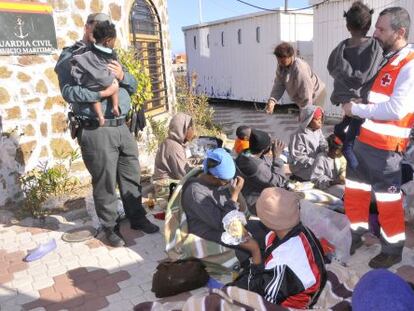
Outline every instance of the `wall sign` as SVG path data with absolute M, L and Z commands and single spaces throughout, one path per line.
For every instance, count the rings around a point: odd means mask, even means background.
M 0 23 L 2 30 L 0 33 L 0 55 L 46 54 L 51 54 L 57 47 L 57 41 L 52 13 L 53 11 L 52 7 L 46 4 L 29 2 L 15 1 L 0 1 Z

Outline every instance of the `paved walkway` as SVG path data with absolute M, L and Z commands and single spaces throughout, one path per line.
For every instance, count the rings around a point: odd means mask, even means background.
M 121 248 L 110 248 L 97 239 L 79 243 L 68 243 L 61 240 L 62 234 L 67 230 L 87 224 L 92 225 L 91 220 L 78 219 L 71 221 L 61 216 L 49 217 L 49 221 L 57 220 L 59 226 L 53 230 L 41 229 L 19 225 L 7 225 L 7 215 L 3 215 L 5 225 L 1 225 L 0 238 L 0 261 L 2 265 L 0 269 L 0 300 L 1 310 L 98 310 L 107 308 L 107 310 L 131 310 L 134 305 L 140 302 L 156 299 L 150 290 L 151 286 L 152 274 L 159 261 L 165 257 L 163 250 L 163 239 L 160 233 L 149 235 L 129 229 L 128 223 L 122 224 L 122 231 L 127 241 L 127 247 Z M 47 242 L 51 239 L 55 239 L 57 243 L 57 249 L 39 260 L 27 263 L 22 260 L 28 250 L 35 248 L 38 244 Z
M 20 222 L 14 222 L 12 213 L 0 210 L 0 310 L 132 310 L 133 306 L 145 301 L 154 301 L 155 297 L 151 290 L 152 275 L 158 263 L 166 257 L 164 253 L 164 241 L 161 233 L 147 235 L 130 229 L 127 222 L 123 222 L 121 230 L 127 242 L 126 248 L 111 248 L 95 238 L 84 242 L 76 243 L 66 243 L 61 238 L 63 233 L 71 229 L 94 224 L 84 208 L 69 212 L 64 215 L 47 217 L 45 229 L 38 228 L 30 218 Z M 216 106 L 216 120 L 223 125 L 226 132 L 233 133 L 238 124 L 246 124 L 270 131 L 275 136 L 287 141 L 289 133 L 295 130 L 297 125 L 296 117 L 291 115 L 276 115 L 270 116 L 244 108 Z M 408 238 L 404 252 L 403 262 L 392 269 L 414 283 L 414 234 L 411 224 L 407 229 Z M 378 241 L 369 237 L 365 246 L 361 248 L 351 260 L 350 267 L 355 270 L 355 277 L 368 270 L 368 258 L 379 252 Z M 57 249 L 39 260 L 32 262 L 23 262 L 26 252 L 51 239 L 56 239 Z M 193 293 L 207 290 L 201 289 L 190 293 L 186 293 L 159 301 L 178 308 Z M 163 221 L 151 219 L 162 228 Z

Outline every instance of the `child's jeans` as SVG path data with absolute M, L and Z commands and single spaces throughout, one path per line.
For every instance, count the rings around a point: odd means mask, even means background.
M 408 164 L 403 163 L 401 164 L 402 180 L 402 184 L 404 184 L 412 180 L 413 180 L 413 168 Z
M 345 116 L 341 122 L 335 126 L 334 130 L 334 134 L 343 142 L 343 147 L 342 152 L 347 161 L 350 168 L 355 169 L 358 165 L 358 161 L 353 151 L 353 147 L 356 136 L 358 137 L 361 124 L 364 122 L 364 119 L 356 118 Z

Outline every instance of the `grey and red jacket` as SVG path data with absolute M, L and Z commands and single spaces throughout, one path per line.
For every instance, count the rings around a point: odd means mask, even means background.
M 279 239 L 272 230 L 266 235 L 265 242 L 265 249 L 263 259 L 263 263 L 259 265 L 251 265 L 248 280 L 247 289 L 255 292 L 261 295 L 269 302 L 290 308 L 303 309 L 312 307 L 316 302 L 318 297 L 326 282 L 327 276 L 322 248 L 318 240 L 311 231 L 299 222 L 283 239 Z

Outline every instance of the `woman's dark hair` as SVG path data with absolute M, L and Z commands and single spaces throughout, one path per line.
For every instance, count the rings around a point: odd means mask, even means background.
M 280 58 L 292 57 L 294 54 L 294 48 L 290 44 L 286 42 L 283 42 L 277 46 L 276 47 L 273 54 L 277 57 Z
M 93 36 L 97 43 L 101 43 L 107 39 L 114 38 L 116 38 L 116 32 L 115 25 L 112 23 L 108 21 L 103 21 L 105 22 L 100 22 L 96 23 L 96 24 L 93 31 Z
M 358 32 L 362 35 L 365 36 L 371 27 L 372 15 L 374 11 L 360 1 L 355 1 L 352 5 L 350 9 L 346 12 L 344 12 L 344 16 L 346 19 L 346 23 L 349 30 L 352 31 Z

